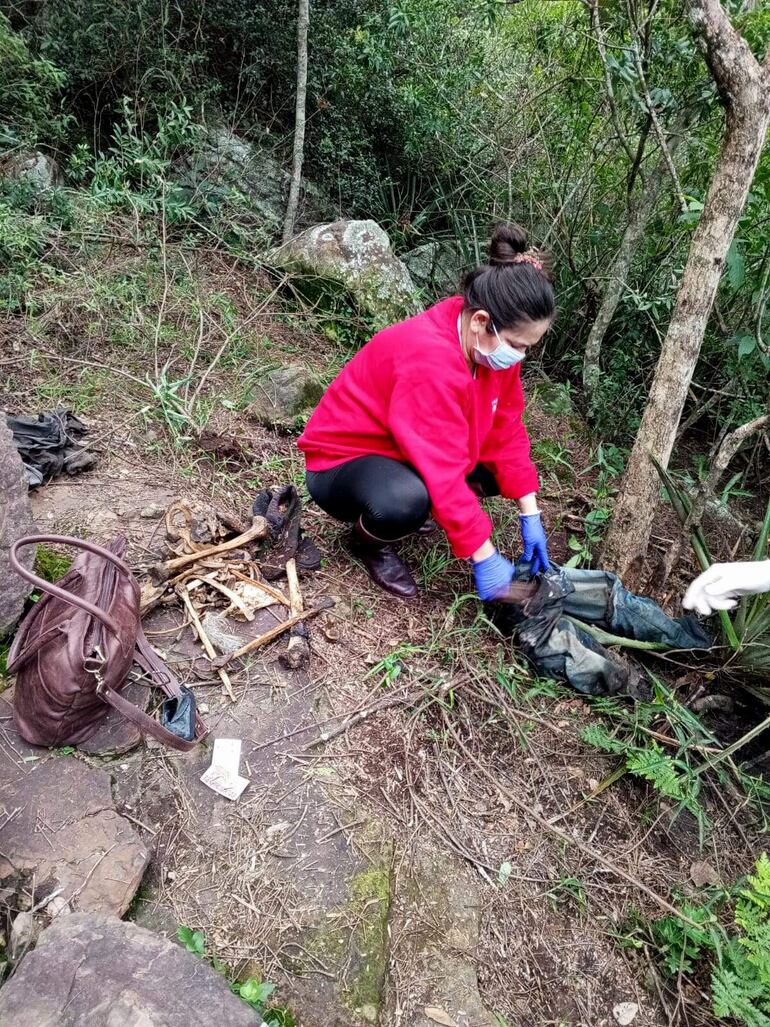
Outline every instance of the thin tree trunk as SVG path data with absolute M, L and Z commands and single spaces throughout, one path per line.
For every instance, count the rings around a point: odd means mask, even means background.
M 294 141 L 293 148 L 293 162 L 289 196 L 283 229 L 282 242 L 285 243 L 292 237 L 299 198 L 304 154 L 308 53 L 309 0 L 299 0 L 298 21 L 298 51 Z
M 592 325 L 585 348 L 583 368 L 583 384 L 589 406 L 594 407 L 596 389 L 600 373 L 600 359 L 603 342 L 627 285 L 628 278 L 635 254 L 649 220 L 655 209 L 660 192 L 667 179 L 667 161 L 663 156 L 645 180 L 641 193 L 629 203 L 628 221 L 623 237 L 610 269 L 600 308 Z
M 770 414 L 766 414 L 746 423 L 726 435 L 712 453 L 707 479 L 699 487 L 693 499 L 690 512 L 678 536 L 666 554 L 659 585 L 664 586 L 680 558 L 682 549 L 691 536 L 693 530 L 700 527 L 708 506 L 715 501 L 717 488 L 722 477 L 730 463 L 746 440 L 759 432 L 764 431 L 770 423 Z
M 719 156 L 700 220 L 695 232 L 646 407 L 625 475 L 603 551 L 603 564 L 634 581 L 645 558 L 660 489 L 657 473 L 650 459 L 651 454 L 667 466 L 725 262 L 762 151 L 770 117 L 770 54 L 762 67 L 753 56 L 745 41 L 733 28 L 719 0 L 689 0 L 689 14 L 725 108 L 725 131 Z

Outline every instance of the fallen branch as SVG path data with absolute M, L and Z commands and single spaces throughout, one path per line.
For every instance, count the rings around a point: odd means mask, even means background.
M 334 605 L 334 600 L 325 597 L 315 607 L 296 616 L 288 618 L 261 636 L 251 641 L 232 653 L 223 655 L 212 661 L 212 665 L 218 669 L 227 665 L 231 660 L 242 657 L 271 642 L 303 620 L 307 620 L 327 610 L 331 609 Z
M 583 841 L 552 824 L 510 789 L 505 788 L 468 748 L 459 736 L 453 724 L 447 721 L 448 728 L 458 745 L 469 760 L 494 786 L 501 795 L 549 834 L 557 838 L 566 846 L 574 846 L 586 856 L 603 866 L 612 873 L 646 895 L 660 907 L 691 927 L 699 927 L 696 923 L 643 882 L 625 870 Z
M 303 747 L 303 752 L 329 742 L 345 732 L 350 728 L 360 723 L 371 715 L 396 706 L 407 706 L 413 704 L 421 694 L 409 693 L 407 695 L 395 696 L 389 696 L 350 716 L 339 725 L 331 731 L 322 733 L 316 738 Z

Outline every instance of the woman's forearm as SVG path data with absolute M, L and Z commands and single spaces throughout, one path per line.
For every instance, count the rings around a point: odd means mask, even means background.
M 470 556 L 471 562 L 476 563 L 489 557 L 495 552 L 495 548 L 490 538 L 485 543 Z
M 516 500 L 520 513 L 523 515 L 535 514 L 539 512 L 537 502 L 537 493 L 533 492 L 521 497 Z

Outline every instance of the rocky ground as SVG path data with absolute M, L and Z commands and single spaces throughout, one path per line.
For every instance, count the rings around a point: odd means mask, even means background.
M 149 640 L 192 688 L 214 736 L 242 740 L 241 772 L 250 783 L 236 803 L 217 795 L 199 781 L 212 756 L 208 744 L 182 755 L 149 740 L 127 751 L 33 750 L 18 739 L 10 719 L 12 687 L 0 696 L 0 881 L 6 937 L 24 952 L 37 928 L 52 924 L 0 992 L 0 1011 L 21 1027 L 55 1020 L 76 989 L 83 1025 L 99 998 L 80 990 L 78 967 L 113 952 L 105 995 L 125 995 L 133 1016 L 167 989 L 172 1004 L 159 1021 L 175 1027 L 178 996 L 224 1023 L 258 1022 L 207 963 L 239 981 L 255 978 L 277 985 L 270 1002 L 303 1027 L 434 1027 L 665 1025 L 684 1007 L 693 1024 L 714 1022 L 701 998 L 667 983 L 636 926 L 663 913 L 673 894 L 698 894 L 698 864 L 707 864 L 712 880 L 734 881 L 760 849 L 761 817 L 736 784 L 729 798 L 706 777 L 701 796 L 705 822 L 624 769 L 622 759 L 585 742 L 585 728 L 598 723 L 613 729 L 628 715 L 534 678 L 510 643 L 498 635 L 471 594 L 467 568 L 452 559 L 441 535 L 409 543 L 407 554 L 423 587 L 418 601 L 401 605 L 377 591 L 345 552 L 342 531 L 311 505 L 302 521 L 324 555 L 322 568 L 301 581 L 306 604 L 330 595 L 335 608 L 310 625 L 311 663 L 300 673 L 281 666 L 282 639 L 233 674 L 234 702 L 224 692 L 178 607 L 163 607 L 147 616 Z M 32 494 L 32 515 L 40 530 L 75 534 L 103 543 L 122 533 L 139 574 L 164 551 L 163 511 L 176 498 L 224 506 L 244 518 L 259 487 L 302 481 L 302 464 L 294 445 L 297 408 L 264 414 L 279 401 L 273 371 L 299 362 L 311 382 L 323 385 L 347 353 L 350 325 L 303 327 L 280 308 L 264 316 L 264 285 L 214 257 L 196 269 L 196 286 L 245 324 L 260 309 L 259 330 L 243 331 L 208 377 L 206 425 L 173 431 L 169 396 L 142 385 L 170 356 L 191 366 L 195 334 L 182 299 L 166 298 L 166 316 L 180 331 L 141 367 L 127 360 L 114 334 L 115 311 L 84 314 L 75 289 L 48 298 L 33 325 L 17 323 L 7 337 L 8 406 L 29 412 L 67 400 L 88 423 L 99 465 L 79 478 L 57 478 Z M 539 452 L 553 553 L 563 560 L 598 494 L 600 472 L 583 428 L 534 373 L 529 380 L 531 430 Z M 43 1012 L 17 1013 L 41 977 L 70 982 Z M 200 933 L 204 964 L 171 944 L 180 925 Z M 494 502 L 501 547 L 515 548 L 515 520 L 505 503 Z M 683 698 L 693 689 L 693 674 L 672 664 L 656 668 Z M 110 273 L 124 284 L 146 271 L 132 252 Z M 670 540 L 665 520 L 658 531 L 661 552 Z M 218 323 L 209 347 L 214 353 L 223 335 Z M 39 349 L 29 353 L 33 328 Z

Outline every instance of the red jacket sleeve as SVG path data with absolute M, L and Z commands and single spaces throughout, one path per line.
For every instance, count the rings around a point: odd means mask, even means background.
M 494 475 L 504 497 L 514 499 L 538 491 L 539 483 L 536 467 L 530 458 L 530 441 L 522 417 L 525 403 L 518 371 L 501 395 L 492 428 L 485 439 L 480 456 L 481 462 L 488 466 Z
M 394 385 L 389 406 L 389 427 L 396 444 L 406 460 L 417 470 L 427 487 L 436 520 L 446 533 L 455 556 L 466 560 L 492 535 L 491 521 L 481 508 L 478 499 L 466 483 L 470 453 L 467 404 L 471 401 L 462 383 L 449 381 L 439 368 L 430 368 L 429 363 L 418 372 L 408 370 L 399 375 Z

